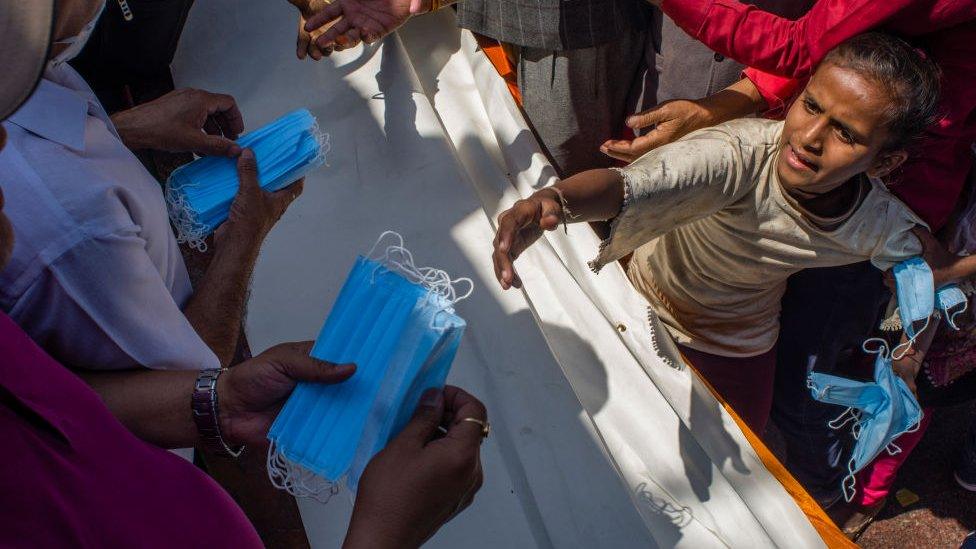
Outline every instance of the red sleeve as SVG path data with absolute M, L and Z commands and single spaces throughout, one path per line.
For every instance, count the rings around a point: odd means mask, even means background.
M 801 79 L 795 79 L 778 76 L 749 67 L 744 72 L 744 76 L 754 84 L 768 106 L 764 116 L 777 118 L 782 117 L 792 100 L 802 87 Z
M 777 75 L 791 77 L 806 77 L 827 52 L 845 39 L 875 27 L 916 0 L 818 0 L 806 15 L 796 20 L 786 19 L 734 0 L 662 0 L 661 8 L 678 26 L 713 50 L 746 65 Z

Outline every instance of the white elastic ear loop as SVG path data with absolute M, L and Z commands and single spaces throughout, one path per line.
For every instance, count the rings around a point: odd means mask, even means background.
M 399 246 L 391 246 L 394 247 L 398 247 L 402 249 L 404 246 L 404 240 L 401 234 L 395 231 L 387 230 L 382 233 L 378 238 L 374 244 L 366 255 L 367 258 L 374 259 L 373 254 L 381 242 L 388 236 L 394 236 L 399 242 Z
M 892 350 L 891 355 L 892 360 L 899 360 L 906 355 L 920 335 L 928 328 L 931 321 L 931 316 L 925 319 L 925 323 L 920 330 L 916 331 L 915 335 L 905 342 L 898 345 Z
M 873 337 L 865 340 L 862 344 L 862 350 L 867 353 L 872 354 L 877 354 L 886 360 L 889 356 L 889 350 L 887 341 L 881 338 Z M 875 349 L 868 348 L 870 343 L 877 343 L 878 347 Z
M 441 314 L 445 312 L 453 312 L 453 306 L 471 296 L 474 290 L 474 283 L 472 279 L 465 277 L 452 280 L 448 277 L 448 287 L 450 290 L 450 294 L 445 305 L 437 310 L 431 318 L 430 326 L 433 328 L 437 318 Z M 454 285 L 463 282 L 467 282 L 469 286 L 465 293 L 458 295 Z
M 969 301 L 968 299 L 963 302 L 962 308 L 955 312 L 950 314 L 948 312 L 946 320 L 948 324 L 953 330 L 958 331 L 960 330 L 954 319 L 959 315 L 967 311 L 969 306 Z
M 473 294 L 475 286 L 473 280 L 467 277 L 461 277 L 451 281 L 452 285 L 464 282 L 466 282 L 469 286 L 468 290 L 465 293 L 455 297 L 452 303 L 456 304 L 468 298 Z
M 266 465 L 270 482 L 277 488 L 284 490 L 295 497 L 309 497 L 326 504 L 339 490 L 339 484 L 331 482 L 319 476 L 297 463 L 293 462 L 279 452 L 274 441 L 271 441 L 268 451 Z
M 855 462 L 853 458 L 849 461 L 848 468 L 849 474 L 842 480 L 842 489 L 844 496 L 846 502 L 850 503 L 854 498 L 856 494 L 856 478 L 854 470 Z
M 859 423 L 859 413 L 852 407 L 848 407 L 836 418 L 828 422 L 828 426 L 832 429 L 837 430 L 841 429 L 849 423 L 854 422 L 855 424 Z

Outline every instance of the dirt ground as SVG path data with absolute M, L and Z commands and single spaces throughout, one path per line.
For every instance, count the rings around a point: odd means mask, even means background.
M 936 411 L 930 428 L 900 472 L 893 493 L 905 488 L 918 495 L 918 502 L 904 508 L 892 495 L 878 518 L 857 541 L 864 549 L 897 548 L 958 548 L 968 533 L 976 530 L 976 494 L 962 489 L 953 479 L 953 468 L 963 436 L 971 423 L 976 420 L 976 402 Z

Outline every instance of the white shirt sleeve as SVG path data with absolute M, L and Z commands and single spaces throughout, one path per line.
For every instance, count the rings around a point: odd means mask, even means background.
M 926 224 L 905 205 L 893 197 L 889 207 L 887 229 L 879 240 L 877 246 L 873 252 L 871 258 L 872 264 L 880 270 L 885 271 L 897 264 L 910 258 L 922 255 L 924 251 L 920 241 L 913 231 L 915 227 L 927 229 Z
M 132 232 L 111 234 L 82 240 L 49 264 L 22 295 L 10 312 L 10 316 L 56 359 L 71 367 L 82 368 L 119 369 L 143 366 L 154 369 L 199 369 L 220 367 L 217 357 L 198 335 L 176 303 L 146 251 L 144 240 Z

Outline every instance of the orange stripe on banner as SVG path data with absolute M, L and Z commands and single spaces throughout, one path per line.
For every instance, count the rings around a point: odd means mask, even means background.
M 510 92 L 518 106 L 522 107 L 522 99 L 517 81 L 516 62 L 512 47 L 501 43 L 494 39 L 475 33 L 473 33 L 480 47 L 501 77 L 504 79 Z
M 738 415 L 730 405 L 723 399 L 709 382 L 697 370 L 685 356 L 681 355 L 682 359 L 708 388 L 715 397 L 734 420 L 758 455 L 766 468 L 781 484 L 792 497 L 822 538 L 826 545 L 832 549 L 836 548 L 855 549 L 859 547 L 847 538 L 812 497 Z

